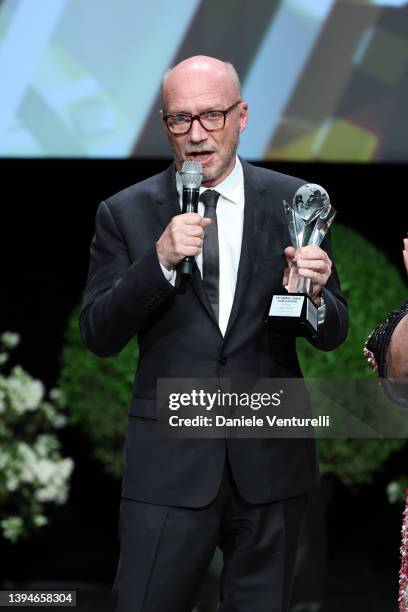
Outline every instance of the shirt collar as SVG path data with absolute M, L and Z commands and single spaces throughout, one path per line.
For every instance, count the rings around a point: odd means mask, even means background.
M 239 204 L 242 200 L 242 196 L 244 189 L 244 182 L 242 165 L 237 155 L 236 157 L 236 162 L 233 170 L 223 181 L 214 187 L 215 190 L 220 193 L 222 197 L 235 204 Z M 182 193 L 182 181 L 178 170 L 176 173 L 176 179 L 177 189 L 180 196 Z M 200 187 L 200 194 L 208 188 L 206 187 Z

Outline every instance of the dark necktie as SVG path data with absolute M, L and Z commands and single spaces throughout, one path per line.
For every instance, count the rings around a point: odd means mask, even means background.
M 201 193 L 200 200 L 205 204 L 204 216 L 211 219 L 212 223 L 204 229 L 205 235 L 203 243 L 203 283 L 217 321 L 219 320 L 219 254 L 218 231 L 216 208 L 218 199 L 220 195 L 217 191 L 209 189 Z

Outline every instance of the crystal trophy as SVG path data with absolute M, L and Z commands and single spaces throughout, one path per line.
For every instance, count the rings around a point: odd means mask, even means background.
M 285 215 L 287 219 L 291 245 L 297 249 L 309 245 L 320 245 L 327 233 L 337 211 L 331 205 L 329 195 L 324 188 L 316 184 L 305 184 L 296 191 L 292 203 L 283 201 Z M 277 332 L 299 336 L 316 335 L 318 330 L 318 309 L 310 297 L 311 280 L 299 275 L 296 262 L 292 260 L 289 270 L 288 283 L 286 287 L 287 292 L 283 294 L 277 294 L 273 296 L 269 312 L 269 321 Z

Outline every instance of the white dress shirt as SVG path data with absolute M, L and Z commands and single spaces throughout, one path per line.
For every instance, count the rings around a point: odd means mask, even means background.
M 216 209 L 217 215 L 219 250 L 219 326 L 221 333 L 225 334 L 234 298 L 241 250 L 244 213 L 244 180 L 242 166 L 237 156 L 236 162 L 233 170 L 224 180 L 213 188 L 220 194 Z M 176 274 L 174 270 L 168 270 L 161 265 L 164 275 L 174 286 Z M 177 171 L 176 176 L 177 189 L 180 197 L 180 206 L 182 209 L 182 183 L 180 175 Z M 203 260 L 202 252 L 195 259 L 202 277 Z M 198 205 L 198 212 L 202 217 L 204 214 L 204 204 L 200 201 Z M 208 188 L 200 186 L 200 194 Z

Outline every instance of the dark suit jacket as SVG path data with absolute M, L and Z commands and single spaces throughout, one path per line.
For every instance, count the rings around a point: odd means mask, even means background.
M 91 351 L 102 357 L 115 355 L 137 334 L 139 345 L 139 361 L 129 413 L 125 447 L 123 493 L 126 497 L 159 504 L 198 507 L 208 504 L 215 496 L 219 486 L 227 452 L 236 483 L 242 496 L 248 501 L 258 503 L 282 499 L 307 492 L 319 482 L 314 440 L 308 439 L 165 439 L 159 437 L 156 410 L 156 382 L 158 378 L 227 378 L 247 374 L 262 378 L 302 377 L 295 349 L 295 339 L 274 335 L 264 320 L 274 291 L 280 291 L 285 260 L 283 250 L 290 242 L 282 201 L 289 200 L 304 181 L 243 162 L 245 193 L 244 229 L 235 297 L 226 333 L 223 338 L 213 315 L 196 266 L 191 279 L 176 289 L 165 279 L 158 260 L 155 244 L 172 217 L 180 213 L 174 167 L 124 190 L 101 203 L 97 213 L 95 237 L 92 242 L 89 275 L 80 318 L 82 337 Z M 347 332 L 347 308 L 340 291 L 336 268 L 333 272 L 324 291 L 327 307 L 326 320 L 313 343 L 319 349 L 332 350 L 344 340 Z M 323 247 L 331 257 L 329 241 L 326 237 Z

